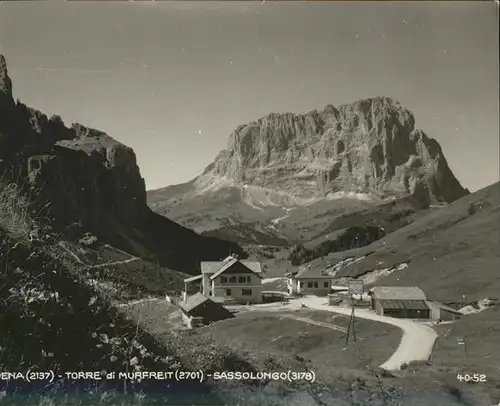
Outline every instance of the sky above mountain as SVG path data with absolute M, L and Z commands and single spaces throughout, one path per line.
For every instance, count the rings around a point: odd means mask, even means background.
M 498 27 L 498 6 L 491 2 L 249 2 L 174 2 L 118 1 L 98 2 L 50 0 L 42 2 L 0 2 L 0 52 L 6 56 L 16 98 L 49 114 L 60 114 L 67 125 L 76 121 L 103 130 L 134 149 L 148 189 L 184 182 L 199 174 L 226 145 L 230 133 L 238 126 L 272 112 L 304 112 L 330 104 L 345 104 L 359 99 L 382 95 L 395 98 L 415 114 L 417 126 L 440 142 L 451 168 L 464 187 L 475 190 L 497 181 L 499 176 Z

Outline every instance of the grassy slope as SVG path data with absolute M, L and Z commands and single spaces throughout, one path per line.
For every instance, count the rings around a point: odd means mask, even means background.
M 487 375 L 491 384 L 497 388 L 500 396 L 500 353 L 497 348 L 500 336 L 500 307 L 493 307 L 478 314 L 468 315 L 453 324 L 443 324 L 436 327 L 440 337 L 436 345 L 432 360 L 435 366 L 449 371 L 453 374 L 460 372 L 482 373 Z M 458 338 L 466 339 L 467 343 L 467 354 L 464 345 L 458 345 Z
M 488 297 L 500 297 L 500 268 L 499 235 L 500 213 L 500 184 L 497 183 L 459 200 L 446 207 L 434 212 L 410 225 L 394 232 L 368 247 L 331 255 L 327 258 L 311 262 L 313 266 L 323 267 L 349 256 L 359 257 L 367 253 L 374 252 L 359 263 L 344 268 L 337 276 L 356 276 L 370 270 L 383 268 L 409 260 L 409 267 L 376 281 L 375 285 L 420 286 L 430 298 L 451 303 L 469 303 Z M 489 384 L 477 384 L 474 390 L 490 395 L 493 400 L 500 399 L 500 361 L 497 348 L 500 341 L 500 309 L 494 308 L 480 313 L 466 316 L 452 324 L 444 324 L 436 327 L 439 336 L 433 357 L 433 366 L 418 368 L 421 374 L 445 379 L 450 385 L 462 390 L 470 389 L 471 384 L 459 383 L 456 379 L 457 372 L 486 373 L 489 378 Z M 464 336 L 468 339 L 469 355 L 465 354 L 464 347 L 456 342 Z M 475 214 L 468 214 L 471 204 L 475 205 Z
M 239 244 L 252 244 L 278 246 L 286 246 L 290 244 L 285 238 L 279 237 L 279 234 L 275 231 L 264 226 L 265 223 L 249 223 L 247 224 L 236 224 L 231 226 L 221 227 L 215 230 L 206 231 L 201 233 L 202 236 L 212 237 L 235 242 Z
M 433 380 L 440 380 L 460 393 L 471 391 L 485 396 L 484 402 L 477 405 L 495 405 L 500 397 L 500 356 L 498 350 L 498 344 L 500 340 L 500 308 L 494 307 L 477 314 L 468 315 L 453 323 L 445 323 L 434 327 L 439 335 L 434 350 L 430 364 L 410 365 L 405 373 L 409 376 L 425 376 Z M 478 383 L 465 381 L 466 373 L 471 377 L 475 374 L 484 375 L 486 381 Z M 467 353 L 464 346 L 457 343 L 464 338 L 467 343 Z M 461 382 L 459 376 L 464 378 Z M 486 399 L 490 399 L 489 404 Z
M 343 277 L 354 277 L 368 271 L 387 267 L 402 262 L 409 261 L 409 267 L 377 281 L 376 285 L 420 286 L 430 298 L 447 302 L 473 302 L 490 295 L 497 295 L 500 290 L 500 274 L 498 265 L 500 261 L 498 224 L 500 223 L 500 188 L 498 183 L 461 199 L 405 227 L 395 231 L 384 238 L 364 248 L 333 254 L 311 263 L 312 267 L 325 267 L 349 256 L 359 257 L 371 253 L 367 258 L 340 271 L 336 276 Z M 468 211 L 472 202 L 476 207 L 476 213 L 470 215 Z
M 423 217 L 436 209 L 423 209 L 411 198 L 403 198 L 391 202 L 369 201 L 347 198 L 332 200 L 325 199 L 305 206 L 297 206 L 288 212 L 279 206 L 263 206 L 259 211 L 247 204 L 238 188 L 232 187 L 202 195 L 191 197 L 180 196 L 175 201 L 167 198 L 163 190 L 148 192 L 149 203 L 153 209 L 172 218 L 186 226 L 199 231 L 216 228 L 202 234 L 209 236 L 213 236 L 245 245 L 245 251 L 265 258 L 270 268 L 277 268 L 271 273 L 280 275 L 291 263 L 268 261 L 269 253 L 262 247 L 272 245 L 280 248 L 280 253 L 275 252 L 271 255 L 277 257 L 282 253 L 287 254 L 292 246 L 300 242 L 306 244 L 308 249 L 314 249 L 318 256 L 323 255 L 315 248 L 325 242 L 334 240 L 338 231 L 351 227 L 382 227 L 387 234 Z M 271 223 L 272 218 L 280 218 L 279 223 Z M 168 214 L 163 210 L 168 208 Z
M 184 280 L 188 275 L 143 259 L 132 256 L 111 246 L 83 247 L 77 244 L 65 242 L 63 246 L 67 248 L 65 253 L 68 260 L 75 259 L 70 253 L 74 253 L 84 264 L 89 264 L 83 273 L 88 278 L 96 280 L 106 291 L 108 295 L 121 302 L 146 297 L 164 297 L 167 292 L 172 291 L 179 292 L 184 289 Z
M 288 213 L 278 205 L 269 205 L 256 209 L 245 202 L 240 188 L 231 187 L 201 195 L 184 198 L 181 193 L 177 198 L 168 198 L 169 188 L 148 192 L 148 203 L 153 210 L 199 232 L 212 231 L 208 234 L 245 244 L 250 242 L 261 244 L 283 245 L 283 239 L 291 244 L 308 241 L 319 238 L 337 229 L 355 225 L 378 225 L 390 228 L 412 221 L 417 210 L 408 199 L 402 199 L 392 204 L 381 204 L 377 201 L 368 201 L 346 198 L 334 200 L 323 199 L 306 206 L 296 206 Z M 282 218 L 279 222 L 273 225 L 270 221 L 276 218 Z
M 79 276 L 80 269 L 70 269 L 58 255 L 58 248 L 34 241 L 30 243 L 12 239 L 4 230 L 0 228 L 0 253 L 2 273 L 0 279 L 0 370 L 13 372 L 42 371 L 53 371 L 57 374 L 72 371 L 95 371 L 174 370 L 180 364 L 171 356 L 172 352 L 156 342 L 153 338 L 114 310 L 112 306 Z M 0 391 L 6 391 L 0 399 L 10 404 L 38 404 L 42 399 L 60 404 L 62 391 L 70 390 L 70 399 L 64 400 L 76 404 L 83 401 L 102 404 L 116 404 L 116 397 L 128 395 L 128 401 L 138 405 L 136 396 L 142 390 L 150 393 L 148 404 L 164 404 L 175 396 L 175 390 L 169 395 L 153 395 L 159 388 L 159 381 L 150 381 L 139 384 L 128 384 L 129 390 L 123 393 L 123 381 L 73 381 L 56 377 L 53 383 L 44 382 L 28 384 L 21 382 L 0 382 Z M 197 390 L 206 392 L 208 387 L 194 383 L 177 385 L 171 382 L 185 397 L 188 391 Z M 130 364 L 133 358 L 137 358 L 137 367 Z
M 0 372 L 52 371 L 56 373 L 91 371 L 173 371 L 182 365 L 172 355 L 174 351 L 157 342 L 152 336 L 127 319 L 112 306 L 107 296 L 89 282 L 88 269 L 67 252 L 52 232 L 40 226 L 30 209 L 28 200 L 17 193 L 17 188 L 11 185 L 0 189 Z M 125 385 L 123 380 L 97 381 L 70 380 L 57 377 L 51 382 L 0 381 L 0 403 L 9 405 L 106 404 L 165 404 L 191 400 L 194 404 L 221 400 L 217 395 L 210 394 L 212 387 L 194 382 L 157 381 L 129 382 Z M 171 391 L 164 390 L 168 383 Z M 140 397 L 146 393 L 146 400 Z

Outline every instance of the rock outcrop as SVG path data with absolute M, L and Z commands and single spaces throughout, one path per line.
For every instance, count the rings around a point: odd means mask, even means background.
M 439 144 L 415 127 L 415 120 L 412 113 L 395 100 L 385 97 L 378 97 L 336 107 L 329 105 L 322 111 L 315 110 L 303 115 L 291 114 L 271 114 L 249 124 L 238 127 L 231 135 L 228 145 L 206 169 L 203 176 L 205 182 L 208 177 L 229 179 L 240 185 L 247 184 L 285 192 L 292 195 L 306 198 L 315 197 L 337 192 L 369 193 L 379 197 L 413 195 L 426 204 L 430 202 L 450 202 L 467 194 L 449 168 Z
M 3 55 L 0 55 L 0 98 L 12 99 L 12 83 L 10 78 L 8 74 L 7 68 L 6 61 Z
M 51 117 L 12 99 L 12 84 L 7 72 L 4 58 L 0 55 L 0 172 L 3 182 L 15 182 L 29 196 L 41 217 L 48 219 L 52 227 L 63 231 L 69 238 L 77 240 L 87 232 L 92 232 L 97 238 L 142 257 L 161 261 L 165 264 L 187 272 L 195 273 L 200 259 L 219 259 L 226 256 L 228 252 L 242 253 L 241 248 L 235 244 L 201 236 L 152 212 L 146 204 L 145 184 L 138 167 L 134 151 L 101 131 L 75 123 L 68 129 L 58 115 Z M 184 255 L 189 250 L 189 256 Z

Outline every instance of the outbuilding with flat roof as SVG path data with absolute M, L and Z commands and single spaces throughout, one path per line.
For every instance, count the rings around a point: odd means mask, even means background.
M 382 286 L 378 286 L 371 289 L 369 293 L 371 297 L 371 307 L 377 314 L 390 317 L 400 318 L 423 319 L 431 319 L 430 309 L 426 301 L 427 299 L 424 292 L 419 287 L 404 287 Z
M 442 303 L 435 301 L 425 301 L 429 307 L 431 311 L 431 319 L 437 321 L 453 321 L 458 319 L 463 315 L 459 311 Z

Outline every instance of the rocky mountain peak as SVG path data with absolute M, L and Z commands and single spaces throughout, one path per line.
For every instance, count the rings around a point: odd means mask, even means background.
M 0 54 L 0 92 L 4 94 L 6 96 L 11 98 L 12 96 L 12 83 L 8 73 L 6 61 L 4 56 Z
M 0 53 L 0 108 L 3 103 L 12 101 L 12 83 L 8 73 L 6 61 L 3 55 Z
M 339 106 L 328 105 L 322 110 L 314 110 L 305 114 L 273 113 L 248 124 L 239 126 L 231 135 L 227 147 L 206 170 L 215 178 L 223 177 L 232 180 L 237 184 L 249 184 L 306 197 L 326 195 L 340 191 L 373 194 L 384 197 L 419 194 L 426 201 L 453 201 L 466 193 L 449 168 L 438 143 L 426 136 L 424 132 L 415 128 L 415 119 L 412 113 L 399 102 L 389 97 L 374 97 Z

